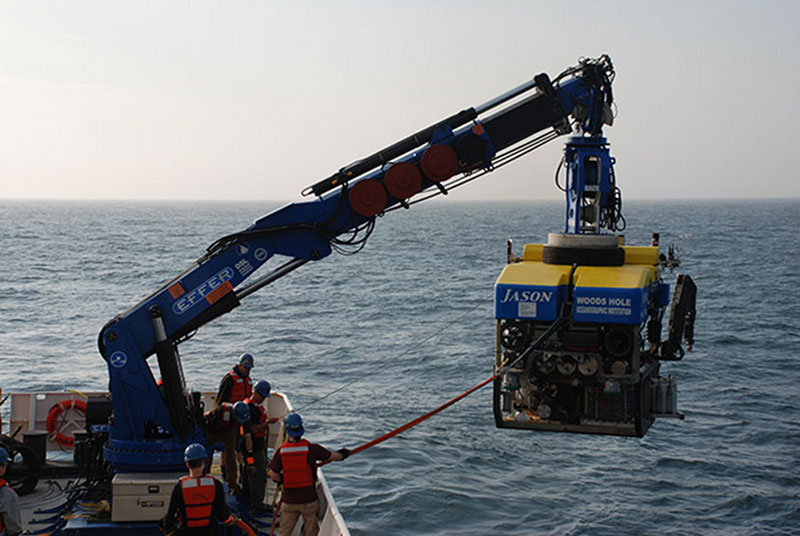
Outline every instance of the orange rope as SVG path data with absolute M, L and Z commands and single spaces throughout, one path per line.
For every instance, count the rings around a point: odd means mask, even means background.
M 459 395 L 435 409 L 405 424 L 400 427 L 354 449 L 350 453 L 350 455 L 356 454 L 369 448 L 385 441 L 403 432 L 435 415 L 440 412 L 493 381 L 497 376 L 496 374 L 491 377 Z
M 281 498 L 278 503 L 273 513 L 273 519 L 270 534 L 270 536 L 274 536 L 276 525 L 276 524 L 282 503 L 282 498 Z
M 553 322 L 544 333 L 510 364 L 506 361 L 503 365 L 494 375 L 431 411 L 389 432 L 350 451 L 350 455 L 356 454 L 383 442 L 415 426 L 440 412 L 488 384 L 494 380 L 528 355 L 528 353 L 540 347 L 567 319 L 569 315 L 563 315 Z M 331 460 L 318 464 L 319 467 L 330 462 Z
M 247 523 L 240 519 L 237 519 L 237 524 L 247 535 L 252 536 L 256 536 L 256 534 L 253 530 Z
M 417 425 L 440 412 L 488 384 L 497 378 L 498 374 L 496 374 L 429 412 L 389 432 L 350 451 L 350 456 L 356 454 L 383 442 Z M 330 460 L 318 464 L 319 467 L 326 464 L 331 461 Z

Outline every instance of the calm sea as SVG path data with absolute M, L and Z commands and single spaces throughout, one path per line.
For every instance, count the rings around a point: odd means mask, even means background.
M 352 534 L 800 534 L 800 262 L 800 200 L 724 202 L 626 202 L 627 243 L 649 244 L 651 232 L 660 232 L 662 245 L 676 244 L 684 260 L 681 270 L 692 275 L 700 288 L 695 350 L 682 361 L 663 367 L 679 379 L 679 407 L 686 421 L 659 420 L 644 439 L 602 437 L 496 430 L 492 419 L 489 387 L 416 428 L 325 471 Z M 493 284 L 505 262 L 506 237 L 514 237 L 518 254 L 524 241 L 540 242 L 562 226 L 562 203 L 472 204 L 427 203 L 382 217 L 364 251 L 352 257 L 337 255 L 306 266 L 247 299 L 230 314 L 205 327 L 180 349 L 187 379 L 196 389 L 213 389 L 239 353 L 246 350 L 256 355 L 255 377 L 268 379 L 274 388 L 288 393 L 305 418 L 308 437 L 332 448 L 355 447 L 423 413 L 491 375 L 495 327 L 491 297 Z M 241 229 L 277 205 L 266 203 L 1 202 L 0 212 L 0 386 L 5 390 L 105 389 L 108 375 L 95 345 L 103 323 L 140 300 L 191 263 L 215 238 Z M 308 403 L 357 378 L 359 382 L 308 407 Z

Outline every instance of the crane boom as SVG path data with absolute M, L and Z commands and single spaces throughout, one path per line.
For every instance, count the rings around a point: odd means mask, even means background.
M 485 172 L 563 134 L 574 132 L 566 153 L 569 182 L 567 231 L 577 234 L 602 232 L 614 220 L 607 215 L 616 210 L 611 160 L 601 128 L 611 122 L 613 66 L 608 56 L 583 60 L 551 80 L 545 73 L 483 104 L 457 113 L 352 164 L 303 190 L 304 195 L 316 197 L 308 201 L 292 203 L 263 216 L 245 230 L 217 239 L 194 264 L 136 305 L 107 323 L 99 335 L 99 349 L 109 368 L 114 417 L 105 451 L 106 459 L 118 470 L 143 471 L 182 468 L 184 447 L 191 442 L 204 441 L 199 401 L 186 390 L 178 348 L 180 343 L 201 326 L 237 307 L 243 298 L 310 261 L 322 260 L 335 250 L 362 247 L 374 227 L 378 215 L 401 206 L 409 207 L 409 200 L 422 192 L 447 193 L 449 186 L 462 178 Z M 257 270 L 275 256 L 286 260 L 268 273 L 244 284 Z M 158 388 L 147 358 L 156 355 L 164 390 Z

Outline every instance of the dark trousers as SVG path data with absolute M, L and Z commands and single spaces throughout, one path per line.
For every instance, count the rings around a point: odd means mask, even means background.
M 252 468 L 248 468 L 243 471 L 242 480 L 242 487 L 251 504 L 255 506 L 260 506 L 264 502 L 267 473 L 267 454 L 265 442 L 263 438 L 254 438 L 253 447 L 253 453 L 254 463 Z

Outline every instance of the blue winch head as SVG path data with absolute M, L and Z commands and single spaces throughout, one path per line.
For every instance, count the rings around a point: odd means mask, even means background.
M 197 443 L 193 443 L 186 448 L 184 452 L 184 458 L 185 462 L 190 462 L 200 460 L 207 458 L 207 452 L 205 447 L 201 444 Z
M 304 431 L 302 419 L 300 415 L 296 413 L 290 413 L 285 419 L 285 427 L 289 436 L 295 438 L 303 436 Z
M 598 234 L 604 230 L 609 231 L 621 230 L 616 224 L 621 206 L 620 198 L 616 188 L 613 170 L 615 159 L 611 157 L 606 139 L 600 136 L 586 137 L 571 137 L 565 148 L 567 208 L 566 232 L 577 234 Z

